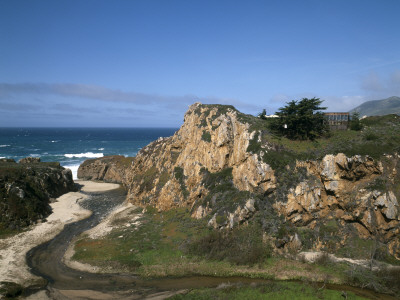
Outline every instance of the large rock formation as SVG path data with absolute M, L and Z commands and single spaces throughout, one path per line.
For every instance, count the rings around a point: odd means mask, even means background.
M 174 207 L 186 206 L 191 208 L 199 206 L 209 193 L 209 189 L 205 185 L 204 180 L 207 173 L 217 173 L 230 168 L 228 178 L 230 190 L 244 191 L 261 194 L 270 193 L 274 190 L 276 181 L 273 170 L 256 155 L 247 151 L 249 141 L 254 135 L 249 130 L 250 125 L 241 119 L 245 116 L 232 107 L 217 105 L 204 105 L 197 103 L 191 105 L 185 116 L 183 126 L 172 137 L 159 139 L 140 150 L 132 163 L 122 168 L 114 168 L 120 158 L 113 157 L 88 160 L 78 169 L 78 178 L 105 180 L 124 183 L 128 190 L 128 200 L 139 205 L 153 205 L 162 210 Z M 238 204 L 244 204 L 248 198 L 238 199 Z M 213 203 L 204 203 L 210 208 Z M 232 212 L 238 207 L 236 205 Z
M 398 183 L 397 172 L 399 156 L 387 156 L 385 165 L 381 162 L 374 161 L 371 157 L 364 157 L 356 156 L 349 158 L 340 153 L 335 156 L 327 155 L 320 161 L 297 162 L 296 168 L 306 168 L 309 178 L 290 190 L 286 202 L 278 202 L 274 205 L 280 213 L 297 226 L 307 226 L 313 229 L 325 220 L 336 220 L 338 224 L 336 235 L 341 238 L 342 242 L 349 238 L 350 229 L 355 229 L 360 237 L 365 239 L 370 238 L 376 239 L 388 245 L 392 254 L 400 259 L 400 210 L 398 201 L 393 190 Z M 394 183 L 383 186 L 378 183 L 388 179 Z M 342 246 L 338 242 L 337 247 Z
M 18 163 L 12 160 L 0 159 L 0 227 L 15 229 L 29 225 L 40 219 L 44 219 L 50 214 L 51 210 L 49 204 L 50 200 L 70 191 L 76 190 L 72 177 L 72 173 L 69 169 L 65 169 L 58 163 L 44 163 L 37 159 L 27 158 Z
M 267 164 L 259 160 L 256 154 L 252 154 L 246 151 L 251 137 L 249 130 L 249 124 L 240 121 L 239 113 L 232 107 L 209 106 L 196 103 L 190 107 L 185 116 L 183 126 L 171 137 L 157 140 L 140 151 L 136 157 L 132 167 L 128 170 L 126 180 L 129 200 L 138 204 L 151 204 L 160 209 L 168 209 L 175 206 L 187 206 L 192 207 L 197 204 L 209 193 L 204 184 L 204 171 L 216 173 L 228 168 L 232 169 L 231 175 L 234 187 L 241 191 L 245 191 L 261 193 L 271 192 L 275 186 L 275 179 L 273 171 Z
M 126 157 L 118 155 L 113 156 L 109 156 L 103 157 L 99 159 L 90 159 L 81 164 L 78 170 L 78 174 L 77 175 L 79 179 L 88 180 L 100 180 L 105 182 L 118 183 L 123 183 L 125 178 L 125 171 L 131 166 L 133 158 Z
M 230 228 L 249 221 L 256 215 L 279 247 L 285 249 L 304 246 L 310 236 L 312 241 L 307 247 L 314 249 L 339 249 L 354 237 L 379 241 L 388 247 L 391 254 L 400 259 L 400 209 L 398 203 L 399 185 L 398 155 L 386 156 L 384 163 L 367 156 L 325 155 L 319 160 L 300 161 L 295 159 L 278 169 L 277 161 L 286 163 L 287 157 L 293 157 L 293 153 L 270 141 L 268 132 L 260 130 L 260 119 L 243 114 L 230 106 L 195 104 L 191 105 L 185 116 L 184 124 L 172 137 L 159 139 L 140 150 L 137 156 L 127 163 L 120 163 L 121 157 L 102 158 L 86 161 L 78 170 L 78 177 L 111 181 L 123 183 L 128 191 L 127 200 L 138 205 L 152 205 L 163 211 L 176 207 L 189 207 L 194 218 L 208 218 L 208 224 L 215 228 Z

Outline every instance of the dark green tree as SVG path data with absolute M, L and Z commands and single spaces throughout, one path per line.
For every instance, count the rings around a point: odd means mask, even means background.
M 360 131 L 363 127 L 360 121 L 359 114 L 358 112 L 353 112 L 350 119 L 350 128 L 351 130 Z
M 266 120 L 267 119 L 266 116 L 267 112 L 266 114 L 266 109 L 263 109 L 261 113 L 258 114 L 258 117 L 261 119 Z
M 278 133 L 291 139 L 300 139 L 304 140 L 308 139 L 312 140 L 327 133 L 329 130 L 326 124 L 324 115 L 321 111 L 327 108 L 320 106 L 323 101 L 318 98 L 303 98 L 302 100 L 298 101 L 293 100 L 287 103 L 286 107 L 281 107 L 276 114 L 280 117 L 275 119 L 271 123 L 271 129 Z

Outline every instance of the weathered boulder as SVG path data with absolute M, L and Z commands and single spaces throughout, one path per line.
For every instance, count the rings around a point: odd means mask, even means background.
M 25 157 L 27 158 L 23 158 L 18 162 L 21 164 L 39 163 L 41 161 L 39 157 Z

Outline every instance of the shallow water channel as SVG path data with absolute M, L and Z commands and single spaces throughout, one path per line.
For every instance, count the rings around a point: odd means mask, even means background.
M 224 283 L 239 283 L 246 284 L 271 282 L 271 280 L 255 279 L 236 277 L 225 278 L 206 276 L 196 276 L 180 278 L 169 278 L 148 280 L 129 274 L 97 274 L 84 272 L 69 268 L 63 264 L 62 259 L 72 239 L 87 230 L 95 226 L 117 206 L 125 201 L 125 191 L 121 188 L 111 191 L 99 193 L 87 193 L 90 197 L 80 204 L 83 207 L 90 210 L 94 213 L 88 218 L 65 226 L 64 230 L 52 240 L 34 248 L 27 253 L 27 262 L 33 274 L 40 276 L 47 280 L 47 286 L 42 288 L 50 291 L 53 299 L 76 299 L 73 293 L 58 296 L 54 291 L 85 291 L 85 297 L 80 299 L 96 299 L 96 291 L 105 294 L 113 294 L 115 299 L 138 299 L 161 292 L 206 287 L 215 287 Z M 337 285 L 327 285 L 326 288 L 342 291 L 351 291 L 359 295 L 372 299 L 396 299 L 392 297 L 349 286 Z M 117 292 L 119 296 L 115 298 Z

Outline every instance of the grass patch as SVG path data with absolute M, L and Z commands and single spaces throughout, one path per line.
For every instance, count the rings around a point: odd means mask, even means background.
M 204 130 L 203 131 L 201 139 L 206 142 L 211 142 L 211 135 L 208 131 Z
M 100 239 L 93 239 L 83 238 L 76 243 L 73 259 L 85 262 L 102 267 L 111 266 L 124 268 L 136 272 L 144 271 L 146 266 L 154 265 L 173 264 L 179 262 L 184 254 L 182 250 L 185 243 L 195 236 L 201 236 L 202 232 L 207 228 L 204 220 L 195 220 L 191 218 L 189 212 L 185 209 L 175 209 L 162 213 L 158 213 L 153 207 L 148 207 L 145 212 L 139 220 L 141 224 L 134 230 L 131 228 L 115 228 L 106 238 Z
M 208 288 L 202 289 L 194 289 L 185 294 L 176 295 L 168 299 L 178 300 L 197 299 L 236 299 L 240 300 L 245 299 L 280 299 L 284 300 L 291 299 L 342 299 L 342 292 L 333 290 L 321 289 L 318 285 L 314 285 L 305 283 L 289 282 L 270 282 L 268 283 L 263 283 L 250 286 L 240 285 L 227 285 L 227 286 L 215 289 Z M 347 295 L 347 299 L 367 299 L 358 296 L 348 291 Z
M 157 184 L 157 188 L 160 189 L 162 189 L 165 184 L 169 181 L 170 177 L 167 171 L 163 171 L 160 175 L 159 180 Z
M 249 144 L 246 151 L 254 154 L 258 153 L 262 148 L 261 147 L 261 143 L 259 142 L 258 141 L 260 133 L 258 132 L 257 131 L 254 135 L 253 139 L 249 140 Z
M 179 167 L 175 167 L 174 170 L 174 174 L 177 181 L 178 179 L 179 185 L 180 183 L 182 193 L 185 199 L 188 197 L 189 193 L 186 187 L 184 180 L 185 179 L 184 172 L 183 168 Z
M 278 166 L 286 165 L 293 160 L 320 159 L 327 154 L 332 154 L 343 153 L 348 156 L 359 155 L 369 155 L 376 159 L 381 158 L 384 154 L 396 152 L 400 151 L 400 117 L 392 115 L 384 116 L 370 117 L 366 118 L 361 121 L 364 127 L 362 131 L 346 130 L 331 131 L 330 136 L 319 138 L 313 141 L 293 140 L 275 135 L 266 128 L 262 129 L 261 141 L 260 145 L 267 143 L 275 150 L 268 151 L 273 157 L 268 158 L 268 155 L 265 159 L 267 163 L 274 163 Z M 251 153 L 260 148 L 256 145 L 252 145 Z M 274 157 L 273 152 L 278 152 Z
M 262 239 L 262 232 L 260 228 L 256 223 L 248 226 L 237 227 L 230 231 L 211 231 L 206 235 L 195 240 L 189 244 L 187 248 L 189 253 L 204 257 L 208 259 L 221 261 L 224 260 L 234 264 L 239 264 L 252 265 L 263 262 L 272 255 L 272 249 L 268 243 L 264 243 Z
M 3 224 L 3 226 L 0 222 L 0 239 L 5 239 L 9 237 L 13 236 L 22 232 L 21 230 L 12 229 L 8 228 Z
M 247 191 L 240 191 L 234 186 L 233 181 L 232 168 L 225 168 L 219 172 L 211 173 L 207 169 L 203 168 L 201 171 L 203 176 L 203 184 L 209 191 L 208 195 L 203 199 L 202 204 L 206 206 L 208 202 L 208 204 L 211 208 L 213 213 L 226 214 L 227 212 L 231 212 L 236 209 L 239 205 L 243 205 L 248 199 L 252 197 L 251 193 Z
M 348 240 L 344 246 L 340 248 L 337 252 L 338 256 L 356 259 L 367 259 L 371 257 L 371 251 L 374 249 L 375 245 L 375 241 L 370 239 L 362 239 L 355 234 L 353 234 L 351 239 Z
M 269 257 L 271 252 L 268 244 L 263 243 L 261 230 L 257 229 L 256 224 L 236 229 L 232 232 L 221 233 L 207 228 L 206 220 L 197 220 L 190 217 L 190 212 L 184 208 L 174 209 L 164 212 L 158 212 L 155 208 L 147 207 L 146 212 L 142 214 L 139 220 L 141 225 L 137 227 L 115 226 L 112 232 L 103 238 L 99 239 L 90 239 L 84 236 L 75 244 L 75 252 L 73 259 L 96 266 L 107 268 L 112 267 L 116 271 L 129 271 L 145 277 L 186 276 L 194 275 L 229 276 L 238 276 L 269 279 L 275 278 L 298 279 L 310 277 L 322 280 L 331 274 L 333 270 L 326 271 L 317 266 L 275 257 Z M 220 253 L 218 249 L 213 250 L 214 246 L 224 250 Z M 223 251 L 228 257 L 221 256 Z
M 400 269 L 395 269 L 383 268 L 378 271 L 371 271 L 365 268 L 358 266 L 354 265 L 347 268 L 346 273 L 346 280 L 349 284 L 373 290 L 380 293 L 390 293 L 396 297 L 400 297 Z

